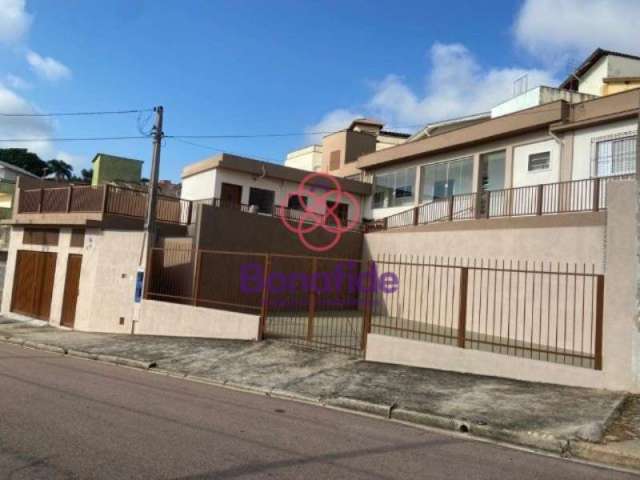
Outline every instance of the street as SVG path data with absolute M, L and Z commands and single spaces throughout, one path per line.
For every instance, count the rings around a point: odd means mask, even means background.
M 0 344 L 0 479 L 53 478 L 165 478 L 188 479 L 215 478 L 302 478 L 313 479 L 342 478 L 425 478 L 612 479 L 635 478 L 630 475 L 463 438 L 304 404 L 235 391 L 145 372 Z

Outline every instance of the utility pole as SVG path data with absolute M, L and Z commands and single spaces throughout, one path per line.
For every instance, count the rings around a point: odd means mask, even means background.
M 146 273 L 144 276 L 144 291 L 146 295 L 148 280 L 148 274 L 152 250 L 155 244 L 156 234 L 156 215 L 157 193 L 160 160 L 161 144 L 164 133 L 162 129 L 163 127 L 163 106 L 158 106 L 153 109 L 156 115 L 155 123 L 152 131 L 153 141 L 153 147 L 152 160 L 148 190 L 148 198 L 147 213 L 144 226 L 146 240 L 145 251 L 146 259 L 145 263 L 146 269 Z

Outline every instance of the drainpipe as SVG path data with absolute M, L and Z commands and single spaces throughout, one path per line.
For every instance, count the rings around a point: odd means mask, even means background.
M 557 136 L 551 129 L 549 126 L 548 132 L 551 137 L 555 140 L 559 147 L 559 156 L 560 160 L 559 169 L 559 177 L 560 175 L 559 181 L 564 181 L 569 179 L 562 178 L 564 164 L 569 160 L 564 158 L 564 152 L 565 152 L 563 139 Z

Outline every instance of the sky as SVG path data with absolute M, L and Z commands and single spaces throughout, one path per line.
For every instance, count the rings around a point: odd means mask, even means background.
M 221 150 L 280 163 L 289 151 L 319 140 L 315 133 L 343 128 L 356 116 L 370 116 L 384 121 L 389 129 L 414 131 L 427 122 L 485 111 L 512 95 L 514 81 L 526 73 L 529 88 L 540 84 L 556 85 L 597 47 L 640 54 L 640 1 L 633 0 L 411 1 L 370 1 L 149 0 L 0 0 L 0 114 L 146 109 L 163 104 L 166 135 L 243 135 L 296 133 L 281 137 L 190 139 L 191 145 L 168 137 L 163 143 L 160 178 L 179 180 L 181 168 Z M 137 136 L 149 132 L 153 120 L 150 111 L 135 114 L 88 117 L 0 117 L 0 139 L 45 139 L 106 136 Z M 132 140 L 79 142 L 54 141 L 0 142 L 0 147 L 28 147 L 46 160 L 57 158 L 71 163 L 76 171 L 89 167 L 97 151 L 144 160 L 147 172 L 151 151 L 150 138 Z

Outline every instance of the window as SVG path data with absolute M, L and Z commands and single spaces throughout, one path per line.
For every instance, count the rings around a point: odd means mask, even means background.
M 472 191 L 473 177 L 473 161 L 472 157 L 465 157 L 465 158 L 431 164 L 421 167 L 422 182 L 420 200 L 423 201 L 430 201 L 451 196 L 469 193 Z
M 340 150 L 336 150 L 331 152 L 330 151 L 329 168 L 331 170 L 336 170 L 340 168 L 340 164 L 341 152 Z
M 340 203 L 335 208 L 334 212 L 340 222 L 340 226 L 345 227 L 348 225 L 348 217 L 349 205 L 345 203 Z M 335 226 L 335 220 L 333 216 L 327 216 L 325 224 Z M 327 209 L 331 208 L 335 205 L 335 201 L 327 201 L 326 203 Z
M 275 192 L 270 190 L 255 188 L 251 187 L 249 194 L 249 206 L 256 205 L 259 213 L 267 213 L 271 214 L 273 211 Z
M 603 138 L 594 140 L 595 146 L 595 173 L 598 177 L 602 176 L 621 175 L 635 172 L 636 136 L 629 133 L 623 134 L 605 139 Z
M 528 171 L 531 172 L 543 170 L 548 170 L 550 167 L 550 152 L 545 152 L 530 154 L 528 158 Z
M 23 244 L 28 245 L 36 245 L 57 246 L 59 239 L 59 230 L 55 229 L 33 228 L 25 228 L 23 234 Z
M 382 208 L 409 205 L 413 203 L 414 195 L 415 176 L 416 172 L 415 166 L 393 172 L 381 174 L 375 176 L 374 208 Z
M 308 197 L 296 195 L 289 196 L 287 208 L 297 210 L 304 210 L 304 206 L 308 206 Z
M 71 231 L 70 247 L 84 247 L 85 237 L 85 229 L 75 228 Z

